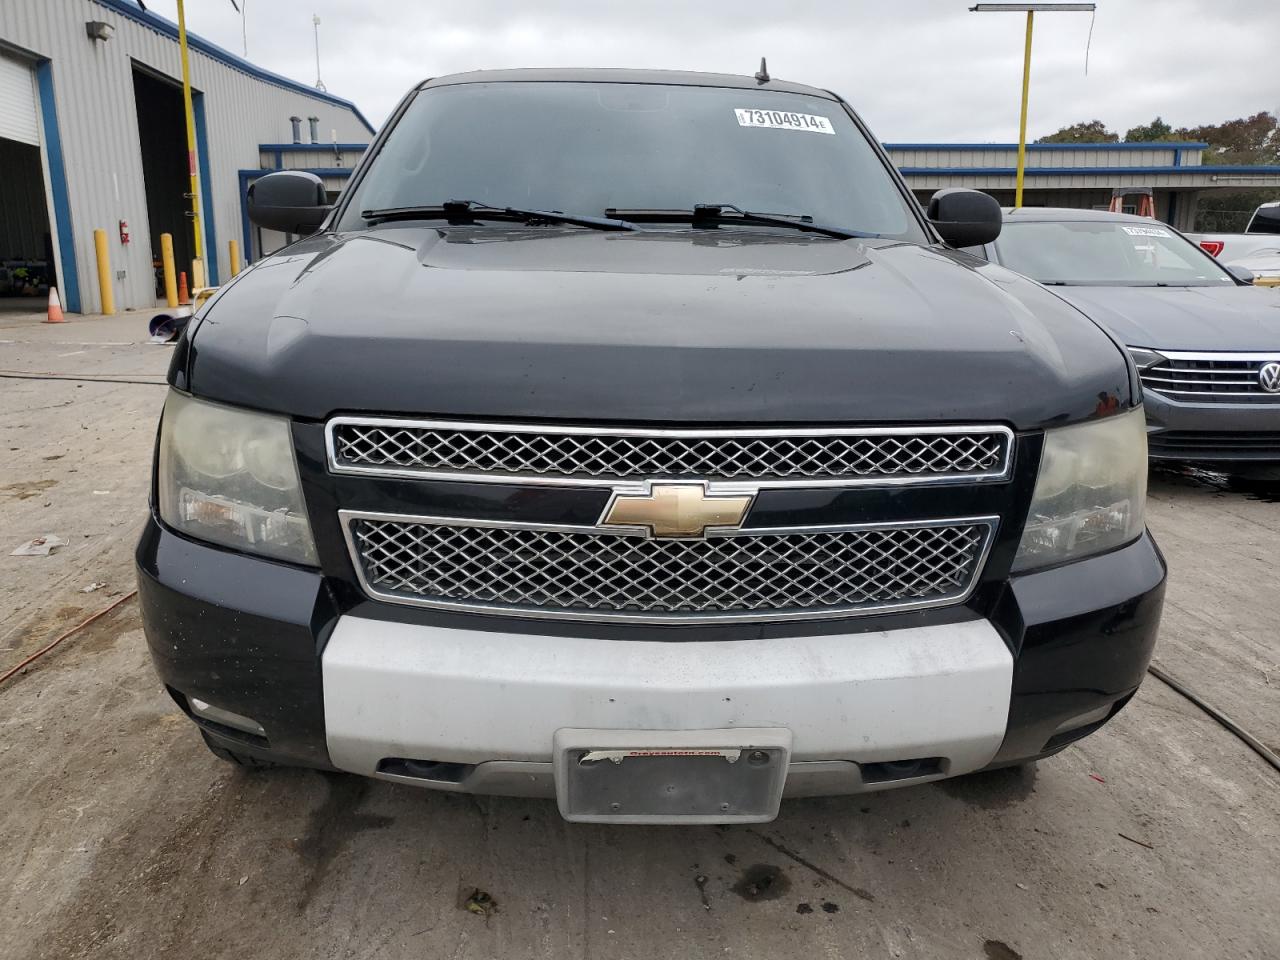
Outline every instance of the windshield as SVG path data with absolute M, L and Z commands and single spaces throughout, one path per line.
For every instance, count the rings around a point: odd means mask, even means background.
M 1154 220 L 1149 223 L 1106 221 L 1043 222 L 1006 222 L 995 246 L 1000 264 L 1046 284 L 1139 286 L 1148 285 L 1188 286 L 1230 285 L 1234 282 L 1217 262 L 1191 243 Z
M 467 199 L 491 205 L 553 210 L 585 216 L 603 216 L 608 208 L 690 210 L 697 204 L 732 204 L 752 212 L 810 216 L 816 221 L 895 238 L 926 242 L 925 235 L 874 149 L 839 103 L 822 98 L 772 91 L 698 86 L 530 81 L 449 85 L 420 92 L 397 123 L 347 203 L 340 229 L 362 229 L 361 211 L 438 205 L 449 199 Z
M 1262 205 L 1256 209 L 1246 229 L 1246 233 L 1271 234 L 1280 234 L 1280 206 L 1272 206 Z

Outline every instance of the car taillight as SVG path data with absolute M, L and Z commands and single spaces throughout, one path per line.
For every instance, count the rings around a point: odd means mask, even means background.
M 1202 240 L 1199 245 L 1211 255 L 1216 257 L 1221 253 L 1225 245 L 1224 241 L 1210 240 Z

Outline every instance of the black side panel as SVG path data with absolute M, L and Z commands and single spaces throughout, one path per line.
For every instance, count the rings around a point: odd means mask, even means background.
M 1154 647 L 1161 613 L 1165 583 L 1165 563 L 1151 536 L 1145 535 L 1134 544 L 1102 556 L 1013 579 L 1002 600 L 996 620 L 1003 626 L 1016 622 L 1021 627 L 1013 640 L 1016 654 L 1008 732 L 993 764 L 1031 758 L 1043 752 L 1059 723 L 1130 695 L 1141 684 Z
M 195 543 L 166 530 L 152 516 L 144 530 L 137 552 L 140 608 L 149 649 L 158 674 L 169 688 L 259 721 L 267 733 L 269 749 L 266 753 L 226 741 L 231 748 L 297 765 L 329 768 L 324 726 L 319 645 L 332 628 L 338 614 L 322 577 L 316 573 Z

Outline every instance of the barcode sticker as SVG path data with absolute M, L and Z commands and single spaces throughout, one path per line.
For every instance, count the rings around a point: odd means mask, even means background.
M 1167 238 L 1171 236 L 1170 231 L 1156 227 L 1133 226 L 1122 226 L 1121 229 L 1127 234 L 1131 236 L 1152 237 L 1160 237 Z
M 811 132 L 834 135 L 835 131 L 829 119 L 823 116 L 771 110 L 764 110 L 748 108 L 737 108 L 735 114 L 739 125 L 745 127 L 757 127 Z

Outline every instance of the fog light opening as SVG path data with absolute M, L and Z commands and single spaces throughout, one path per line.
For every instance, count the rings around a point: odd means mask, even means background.
M 1045 751 L 1057 749 L 1091 734 L 1103 725 L 1117 708 L 1113 703 L 1105 705 L 1072 717 L 1060 723 L 1043 747 Z
M 195 717 L 238 731 L 266 739 L 266 732 L 262 725 L 251 718 L 218 707 L 194 697 L 188 697 L 188 706 Z
M 945 758 L 937 757 L 928 757 L 882 762 L 864 763 L 859 765 L 864 783 L 884 783 L 938 775 L 944 772 Z
M 459 784 L 475 769 L 476 765 L 406 758 L 383 758 L 378 765 L 377 772 L 394 776 L 438 783 Z
M 1107 718 L 1111 711 L 1113 705 L 1109 703 L 1090 711 L 1071 717 L 1059 724 L 1052 733 L 1056 735 L 1075 730 L 1093 724 L 1099 723 Z

